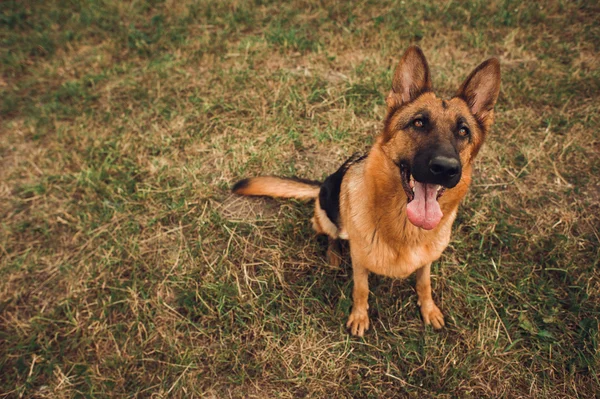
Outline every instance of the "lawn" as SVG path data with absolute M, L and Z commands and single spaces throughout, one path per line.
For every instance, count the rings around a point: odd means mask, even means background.
M 399 397 L 468 398 L 592 398 L 600 393 L 600 335 L 600 6 L 596 0 L 524 2 L 514 0 L 420 1 L 168 1 L 39 1 L 0 1 L 0 397 L 395 398 Z M 476 162 L 473 185 L 459 212 L 450 246 L 432 269 L 433 296 L 446 316 L 446 327 L 438 332 L 422 325 L 412 278 L 404 281 L 371 276 L 371 329 L 362 339 L 349 336 L 344 326 L 351 308 L 352 274 L 348 256 L 339 268 L 326 264 L 326 241 L 312 233 L 310 203 L 232 196 L 230 186 L 240 178 L 262 174 L 322 179 L 355 151 L 365 151 L 381 129 L 392 71 L 406 47 L 417 43 L 428 57 L 436 92 L 450 98 L 471 69 L 492 55 L 500 59 L 503 77 L 495 124 Z

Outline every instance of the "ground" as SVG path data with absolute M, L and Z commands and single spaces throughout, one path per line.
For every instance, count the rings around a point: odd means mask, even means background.
M 92 0 L 79 2 L 3 1 L 0 11 L 0 397 L 151 397 L 263 398 L 522 397 L 561 398 L 594 397 L 599 393 L 600 227 L 600 7 L 595 0 L 527 2 L 509 0 L 427 1 L 166 1 L 134 2 Z M 370 303 L 371 331 L 362 339 L 349 336 L 344 326 L 351 307 L 351 268 L 347 256 L 339 268 L 326 264 L 326 243 L 311 232 L 309 203 L 233 197 L 228 189 L 239 178 L 263 174 L 322 179 L 353 152 L 366 150 L 382 127 L 392 70 L 407 46 L 418 43 L 429 59 L 435 90 L 450 98 L 471 69 L 490 56 L 499 57 L 503 75 L 496 122 L 477 161 L 473 187 L 461 207 L 450 246 L 432 269 L 434 297 L 446 316 L 446 326 L 440 333 L 422 325 L 412 278 L 404 281 L 372 276 Z

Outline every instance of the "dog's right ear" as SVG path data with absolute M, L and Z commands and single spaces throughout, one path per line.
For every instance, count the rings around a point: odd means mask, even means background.
M 386 102 L 389 108 L 394 108 L 414 100 L 424 92 L 431 91 L 432 87 L 431 83 L 430 72 L 426 59 L 421 49 L 417 46 L 413 45 L 407 49 L 395 70 L 392 83 L 392 90 L 386 99 Z

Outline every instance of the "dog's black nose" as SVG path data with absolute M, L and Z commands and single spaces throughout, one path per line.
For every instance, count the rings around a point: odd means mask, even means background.
M 462 168 L 458 154 L 452 154 L 453 151 L 441 149 L 433 153 L 423 151 L 415 156 L 411 169 L 411 173 L 416 181 L 423 183 L 441 185 L 447 188 L 451 188 L 457 185 L 461 178 L 461 174 Z
M 430 160 L 429 164 L 429 168 L 432 174 L 437 177 L 443 179 L 451 179 L 460 173 L 460 163 L 458 159 L 444 156 L 436 156 Z

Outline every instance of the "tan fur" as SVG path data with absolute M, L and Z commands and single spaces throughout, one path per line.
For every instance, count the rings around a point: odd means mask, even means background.
M 406 278 L 414 272 L 418 272 L 417 282 L 419 299 L 424 321 L 428 324 L 432 323 L 435 328 L 441 328 L 444 324 L 440 311 L 435 304 L 431 296 L 429 273 L 422 270 L 440 257 L 450 240 L 452 224 L 456 216 L 458 204 L 466 192 L 468 178 L 440 198 L 440 203 L 444 216 L 438 226 L 433 230 L 427 231 L 414 226 L 408 221 L 405 210 L 407 197 L 402 193 L 388 188 L 401 186 L 400 178 L 396 167 L 383 151 L 380 138 L 373 147 L 363 167 L 356 167 L 350 170 L 342 184 L 341 206 L 342 218 L 348 230 L 354 272 L 353 309 L 347 324 L 353 334 L 362 336 L 369 327 L 367 312 L 368 284 L 367 280 L 369 272 L 396 278 Z
M 387 98 L 388 114 L 383 132 L 378 138 L 364 161 L 352 164 L 344 175 L 340 188 L 338 225 L 332 222 L 316 199 L 313 226 L 318 233 L 330 236 L 328 255 L 332 263 L 340 263 L 333 253 L 336 239 L 349 239 L 353 270 L 353 308 L 346 325 L 353 335 L 363 336 L 369 327 L 368 308 L 368 274 L 371 272 L 390 277 L 405 278 L 416 271 L 416 288 L 423 321 L 438 329 L 444 325 L 444 317 L 432 298 L 430 279 L 430 264 L 438 259 L 450 241 L 452 225 L 457 214 L 459 204 L 466 194 L 471 181 L 472 162 L 478 152 L 493 121 L 493 109 L 499 92 L 500 82 L 499 62 L 493 58 L 483 63 L 471 73 L 460 88 L 456 97 L 443 102 L 432 92 L 428 66 L 420 49 L 412 46 L 402 58 L 395 72 L 391 91 Z M 461 178 L 457 185 L 446 190 L 438 200 L 443 216 L 438 225 L 431 230 L 420 229 L 410 222 L 406 213 L 407 201 L 397 159 L 411 159 L 420 149 L 451 143 L 458 153 L 462 167 Z M 263 177 L 254 179 L 238 194 L 304 198 L 317 198 L 319 188 L 274 178 Z M 419 113 L 425 111 L 434 123 L 435 131 L 427 134 L 416 134 L 406 127 Z M 467 122 L 470 132 L 467 140 L 456 137 L 456 124 L 459 119 Z
M 267 196 L 285 198 L 294 198 L 306 200 L 313 199 L 317 197 L 319 193 L 319 187 L 292 180 L 275 177 L 266 176 L 250 178 L 246 185 L 238 189 L 233 190 L 236 194 L 252 196 Z

